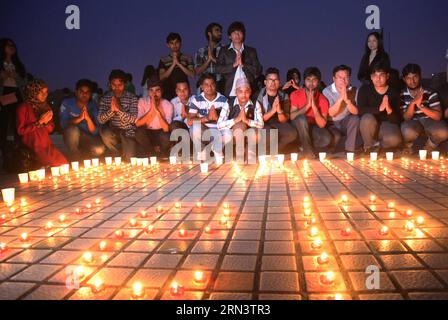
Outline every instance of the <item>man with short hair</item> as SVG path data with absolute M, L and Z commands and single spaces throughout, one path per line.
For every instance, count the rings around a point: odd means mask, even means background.
M 116 155 L 120 154 L 118 147 L 121 143 L 123 157 L 125 161 L 129 161 L 131 157 L 135 157 L 136 149 L 135 133 L 136 129 L 135 123 L 138 113 L 138 98 L 132 93 L 125 91 L 125 85 L 127 77 L 124 71 L 120 70 L 113 70 L 109 76 L 109 84 L 111 91 L 107 93 L 101 98 L 98 119 L 99 123 L 103 125 L 100 130 L 100 134 L 103 141 L 106 146 L 112 153 Z
M 195 55 L 194 61 L 195 73 L 197 76 L 201 76 L 203 73 L 207 73 L 215 75 L 218 92 L 220 92 L 224 89 L 222 81 L 222 76 L 216 72 L 216 68 L 217 58 L 220 51 L 223 47 L 221 43 L 222 37 L 222 26 L 218 23 L 214 22 L 209 24 L 206 28 L 205 35 L 208 45 L 199 49 Z
M 149 95 L 145 98 L 141 98 L 138 103 L 138 116 L 136 121 L 136 125 L 138 128 L 136 135 L 136 140 L 140 147 L 144 148 L 145 152 L 145 155 L 154 155 L 163 158 L 167 158 L 169 155 L 170 139 L 170 125 L 173 118 L 174 106 L 167 100 L 162 98 L 162 84 L 157 75 L 155 75 L 148 80 L 147 84 Z
M 346 134 L 345 151 L 348 152 L 355 152 L 356 148 L 356 141 L 358 134 L 360 121 L 358 116 L 358 109 L 356 105 L 356 98 L 357 88 L 350 86 L 351 68 L 345 65 L 341 65 L 333 68 L 333 84 L 324 89 L 323 93 L 330 103 L 329 114 L 334 124 L 328 129 L 332 132 L 335 141 L 332 145 L 336 146 L 341 138 L 342 134 Z
M 200 95 L 191 96 L 189 107 L 188 122 L 193 143 L 197 146 L 202 145 L 202 135 L 205 130 L 210 130 L 218 132 L 217 123 L 221 110 L 227 107 L 227 98 L 216 91 L 216 80 L 214 74 L 203 74 L 199 80 L 202 92 Z M 218 141 L 214 140 L 212 150 L 219 155 L 222 153 L 221 140 Z
M 218 58 L 216 69 L 217 72 L 223 76 L 225 83 L 225 89 L 224 94 L 228 97 L 236 97 L 236 82 L 241 78 L 247 78 L 250 85 L 252 93 L 256 94 L 255 80 L 262 74 L 262 67 L 258 59 L 257 50 L 244 44 L 246 32 L 245 25 L 241 22 L 233 22 L 228 29 L 228 35 L 231 41 L 231 44 L 221 49 Z
M 188 77 L 192 78 L 195 76 L 192 58 L 190 56 L 186 55 L 181 52 L 182 44 L 182 37 L 177 33 L 170 33 L 166 40 L 167 46 L 170 50 L 170 54 L 160 59 L 158 68 L 159 70 L 159 77 L 163 84 L 162 87 L 163 94 L 165 99 L 170 100 L 175 97 L 175 87 L 178 82 L 188 82 Z
M 315 67 L 309 67 L 304 72 L 304 88 L 294 91 L 291 95 L 291 109 L 290 116 L 292 125 L 296 128 L 302 145 L 304 157 L 312 159 L 316 157 L 314 149 L 326 149 L 332 144 L 332 134 L 326 129 L 328 112 L 329 108 L 329 103 L 325 96 L 319 90 L 319 86 L 321 82 L 321 73 L 319 69 Z
M 98 108 L 92 100 L 92 81 L 85 79 L 81 79 L 76 83 L 75 98 L 66 99 L 62 102 L 60 110 L 60 122 L 63 133 L 64 141 L 68 149 L 71 161 L 80 160 L 83 155 L 97 157 L 103 155 L 105 151 L 105 147 L 99 135 Z
M 400 108 L 399 110 L 400 100 L 399 92 L 392 87 L 388 85 L 389 75 L 389 69 L 387 65 L 377 64 L 371 68 L 371 77 L 372 83 L 363 85 L 359 90 L 357 98 L 357 105 L 361 119 L 360 124 L 360 130 L 364 145 L 364 151 L 367 155 L 372 152 L 378 152 L 380 148 L 385 149 L 396 149 L 401 145 L 402 137 L 399 126 L 401 121 Z
M 178 82 L 176 85 L 176 97 L 170 101 L 174 108 L 173 120 L 170 126 L 171 132 L 177 129 L 183 129 L 188 130 L 188 127 L 186 123 L 187 119 L 189 106 L 190 96 L 190 87 L 188 82 Z
M 290 107 L 290 102 L 288 94 L 282 91 L 281 88 L 279 70 L 276 68 L 267 68 L 264 83 L 265 87 L 261 91 L 257 100 L 261 107 L 263 112 L 264 128 L 267 132 L 266 134 L 268 143 L 267 150 L 270 150 L 270 145 L 273 141 L 270 141 L 270 130 L 278 130 L 278 150 L 281 154 L 286 152 L 286 147 L 297 139 L 297 132 L 293 126 L 289 123 Z
M 440 101 L 437 93 L 423 87 L 421 83 L 421 69 L 419 65 L 415 64 L 407 64 L 402 71 L 403 80 L 407 87 L 401 92 L 401 110 L 403 115 L 404 121 L 401 125 L 401 130 L 404 141 L 404 146 L 403 153 L 408 154 L 413 154 L 412 148 L 415 142 L 420 136 L 425 135 L 427 139 L 424 149 L 431 151 L 437 149 L 439 145 L 448 139 L 448 127 L 445 121 L 442 120 L 443 116 Z

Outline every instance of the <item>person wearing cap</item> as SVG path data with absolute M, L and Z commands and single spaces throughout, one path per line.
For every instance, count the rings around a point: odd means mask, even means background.
M 139 146 L 143 151 L 145 155 L 154 155 L 163 158 L 167 158 L 169 154 L 170 138 L 170 125 L 173 119 L 174 107 L 168 100 L 162 98 L 162 84 L 158 76 L 154 75 L 147 82 L 149 96 L 138 100 L 138 114 L 136 122 L 138 129 L 136 135 L 136 140 Z
M 222 109 L 218 121 L 217 126 L 223 136 L 223 140 L 225 145 L 233 144 L 233 137 L 235 137 L 235 142 L 243 138 L 246 130 L 250 128 L 257 129 L 263 129 L 264 125 L 263 116 L 261 106 L 258 101 L 254 104 L 250 99 L 252 92 L 250 84 L 247 78 L 240 78 L 236 83 L 236 97 L 232 98 Z M 257 140 L 258 142 L 259 137 L 258 135 Z

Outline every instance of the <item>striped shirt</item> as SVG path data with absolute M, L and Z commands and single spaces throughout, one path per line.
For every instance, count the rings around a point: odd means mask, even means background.
M 106 124 L 108 121 L 112 127 L 124 130 L 127 137 L 131 137 L 135 136 L 136 127 L 135 123 L 137 119 L 138 111 L 138 98 L 133 94 L 129 92 L 125 92 L 122 96 L 118 98 L 120 105 L 120 110 L 114 113 L 111 109 L 111 105 L 113 93 L 109 92 L 101 98 L 98 119 L 100 124 Z
M 244 107 L 240 107 L 237 97 L 233 98 L 222 108 L 220 115 L 217 125 L 218 129 L 222 130 L 225 129 L 231 129 L 235 124 L 235 119 L 243 108 L 248 118 L 250 127 L 255 128 L 262 129 L 264 126 L 263 116 L 261 106 L 259 102 L 256 102 L 255 107 L 250 99 Z
M 194 67 L 197 68 L 203 65 L 207 62 L 208 58 L 208 54 L 209 46 L 207 46 L 199 49 L 196 53 L 194 59 Z M 213 74 L 216 76 L 216 80 L 217 82 L 221 80 L 222 76 L 221 75 L 216 73 L 216 65 L 212 60 L 204 72 L 204 73 L 208 73 Z M 213 54 L 215 58 L 217 58 L 221 49 L 224 47 L 219 43 L 213 51 Z
M 423 88 L 423 97 L 421 106 L 434 110 L 440 110 L 441 106 L 438 94 L 427 89 Z M 400 99 L 401 99 L 400 106 L 401 112 L 404 114 L 407 110 L 414 99 L 411 94 L 408 88 L 402 91 Z M 416 107 L 413 119 L 424 118 L 428 118 L 420 108 Z
M 213 105 L 219 116 L 221 110 L 227 106 L 228 100 L 227 98 L 219 93 L 217 93 L 215 99 L 211 101 L 206 98 L 204 93 L 199 94 L 201 95 L 196 95 L 191 97 L 189 105 L 189 113 L 193 114 L 197 114 L 201 118 L 205 117 L 208 115 L 211 108 Z M 212 128 L 216 128 L 218 124 L 211 122 L 205 124 L 206 127 Z

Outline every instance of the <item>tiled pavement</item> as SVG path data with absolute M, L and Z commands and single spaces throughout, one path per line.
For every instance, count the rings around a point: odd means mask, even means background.
M 373 162 L 361 160 L 351 163 L 339 159 L 321 163 L 317 161 L 277 164 L 262 167 L 235 165 L 211 166 L 209 174 L 201 174 L 197 165 L 172 166 L 165 164 L 151 168 L 121 167 L 96 169 L 23 186 L 15 183 L 17 199 L 13 214 L 2 204 L 0 208 L 0 242 L 7 244 L 7 249 L 0 253 L 0 299 L 287 299 L 448 299 L 448 161 L 384 160 Z M 373 265 L 379 268 L 380 288 L 375 290 L 366 289 L 366 268 Z M 171 288 L 174 281 L 183 286 L 184 294 L 174 295 Z M 205 281 L 195 282 L 194 277 L 197 270 L 202 271 Z M 137 281 L 143 286 L 141 295 L 132 288 Z M 329 271 L 334 273 L 333 283 L 324 283 Z M 328 263 L 318 259 L 323 252 L 328 253 Z M 79 288 L 74 278 L 81 265 Z M 26 232 L 30 238 L 24 242 L 19 238 Z M 21 206 L 20 197 L 26 197 L 27 205 Z M 379 233 L 385 225 L 390 229 L 387 233 Z M 92 254 L 91 261 L 83 255 L 86 251 Z M 117 229 L 124 233 L 123 237 L 116 236 Z M 180 229 L 186 230 L 186 235 L 180 235 Z

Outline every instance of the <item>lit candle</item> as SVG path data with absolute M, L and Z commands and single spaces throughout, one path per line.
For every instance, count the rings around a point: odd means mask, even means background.
M 25 184 L 28 183 L 29 179 L 28 173 L 20 173 L 22 174 L 18 174 L 19 180 L 21 184 Z
M 91 167 L 91 160 L 84 160 L 84 167 L 88 169 Z
M 51 173 L 53 177 L 58 177 L 60 174 L 60 168 L 58 167 L 51 167 Z
M 344 195 L 341 196 L 341 201 L 344 203 L 348 203 L 348 196 L 344 194 Z
M 85 271 L 83 266 L 78 266 L 75 271 L 77 279 L 81 279 L 84 278 L 85 275 Z
M 406 215 L 409 217 L 411 217 L 413 215 L 413 211 L 409 209 L 409 210 L 406 211 Z
M 99 245 L 100 252 L 101 251 L 105 251 L 107 248 L 107 242 L 105 241 L 101 241 Z
M 29 240 L 29 236 L 28 233 L 24 232 L 25 233 L 22 233 L 20 237 L 22 242 L 26 242 Z
M 222 218 L 221 216 L 220 223 L 222 225 L 228 224 L 227 223 L 228 219 L 224 216 Z
M 110 166 L 111 164 L 112 166 L 112 157 L 106 157 L 105 160 L 106 165 Z
M 394 209 L 395 207 L 395 203 L 393 202 L 389 202 L 388 207 L 390 209 Z
M 231 214 L 230 209 L 224 209 L 224 216 L 229 217 Z
M 327 264 L 329 261 L 329 257 L 327 253 L 325 252 L 324 252 L 317 258 L 317 262 L 320 264 Z
M 98 198 L 95 200 L 95 204 L 98 205 L 102 204 L 101 203 L 101 199 L 99 198 Z
M 210 234 L 212 230 L 210 226 L 207 226 L 205 229 L 205 233 Z
M 0 253 L 2 253 L 6 251 L 7 250 L 7 246 L 6 243 L 2 242 L 0 244 Z
M 76 212 L 77 215 L 82 215 L 83 213 L 83 209 L 81 208 L 76 208 L 75 212 Z
M 375 203 L 376 201 L 376 196 L 375 195 L 371 195 L 370 197 L 370 201 L 371 203 Z
M 313 214 L 312 213 L 311 209 L 305 209 L 304 214 L 305 217 L 309 217 Z
M 198 208 L 202 208 L 202 206 L 203 206 L 201 202 L 197 202 L 196 205 Z
M 147 232 L 145 233 L 151 234 L 154 230 L 154 226 L 152 225 L 148 225 L 145 230 Z
M 203 272 L 201 271 L 195 271 L 194 276 L 194 282 L 198 283 L 196 284 L 201 284 L 205 282 L 205 277 Z
M 176 209 L 180 209 L 181 207 L 182 206 L 180 202 L 176 202 L 175 205 L 175 207 Z
M 380 234 L 384 236 L 387 235 L 388 235 L 389 231 L 389 228 L 386 226 L 382 226 L 380 230 Z
M 309 233 L 310 237 L 314 237 L 318 235 L 319 231 L 317 227 L 313 227 L 311 228 Z
M 142 218 L 146 218 L 147 216 L 147 212 L 144 210 L 143 209 L 140 213 L 140 215 Z
M 84 262 L 88 263 L 92 263 L 93 261 L 93 256 L 91 252 L 86 252 L 83 254 L 83 258 Z
M 102 291 L 104 287 L 103 281 L 99 278 L 97 278 L 96 280 L 95 278 L 94 284 L 92 289 L 94 293 L 98 293 Z
M 66 215 L 65 214 L 61 214 L 58 218 L 59 222 L 62 223 L 66 220 Z
M 315 249 L 320 249 L 322 246 L 322 240 L 319 238 L 315 239 L 311 244 L 312 248 Z
M 331 285 L 333 284 L 335 280 L 335 276 L 334 272 L 330 271 L 329 271 L 322 275 L 321 275 L 320 279 L 322 283 L 323 284 L 327 285 Z
M 144 290 L 143 286 L 141 282 L 135 282 L 132 287 L 133 289 L 133 297 L 136 298 L 141 298 L 144 294 Z
M 6 220 L 6 215 L 4 214 L 3 213 L 0 217 L 0 221 L 2 221 L 2 222 Z
M 28 204 L 26 199 L 25 198 L 21 198 L 21 201 L 20 206 L 23 207 L 27 206 Z
M 51 230 L 53 227 L 53 223 L 50 221 L 46 223 L 45 228 L 47 230 Z
M 115 233 L 115 237 L 119 239 L 123 238 L 124 236 L 124 232 L 121 230 L 117 230 Z
M 163 207 L 162 206 L 158 206 L 157 208 L 157 212 L 159 213 L 163 212 Z
M 99 159 L 95 158 L 96 159 L 92 159 L 92 163 L 94 167 L 98 167 L 99 165 Z
M 138 223 L 138 221 L 136 219 L 132 218 L 131 220 L 130 218 L 130 223 L 131 227 L 136 227 Z
M 230 209 L 230 204 L 227 202 L 226 201 L 223 205 L 224 208 L 226 209 Z
M 344 236 L 350 236 L 352 232 L 351 228 L 349 227 L 346 228 L 342 230 L 341 229 L 341 234 Z
M 115 157 L 114 160 L 115 165 L 117 166 L 121 165 L 122 160 L 121 157 Z
M 14 204 L 15 196 L 15 188 L 7 188 L 1 190 L 3 198 L 3 200 L 6 204 L 8 206 L 12 206 L 13 202 Z
M 184 290 L 183 286 L 178 284 L 177 282 L 173 282 L 171 285 L 171 290 L 170 290 L 172 295 L 177 296 L 181 295 L 183 294 Z
M 71 164 L 73 172 L 74 171 L 79 171 L 79 162 L 73 162 Z
M 414 230 L 415 226 L 413 222 L 411 221 L 407 221 L 405 227 L 405 229 L 409 232 L 415 231 Z
M 185 237 L 187 234 L 187 230 L 183 229 L 179 230 L 179 236 L 181 237 Z
M 417 225 L 419 225 L 419 226 L 424 224 L 425 222 L 425 220 L 423 216 L 419 216 L 417 219 Z

